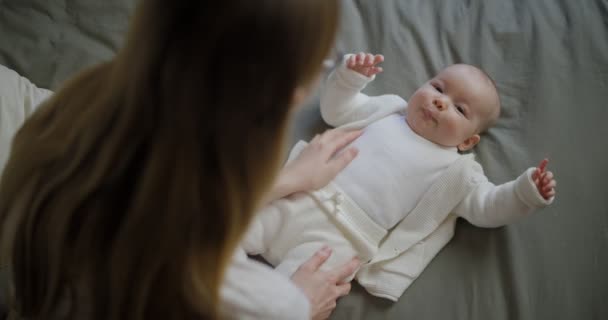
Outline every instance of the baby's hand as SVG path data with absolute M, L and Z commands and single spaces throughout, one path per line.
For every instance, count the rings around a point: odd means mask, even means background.
M 556 184 L 552 171 L 546 171 L 546 166 L 548 162 L 548 159 L 543 159 L 532 175 L 532 178 L 539 192 L 544 199 L 548 200 L 556 194 L 555 190 Z
M 384 57 L 381 55 L 372 55 L 374 54 L 360 52 L 360 53 L 352 55 L 348 58 L 346 62 L 346 66 L 350 69 L 359 73 L 365 76 L 370 77 L 383 71 L 382 67 L 378 67 L 375 65 L 384 61 Z

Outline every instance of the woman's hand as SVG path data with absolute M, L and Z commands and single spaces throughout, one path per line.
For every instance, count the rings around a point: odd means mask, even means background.
M 315 190 L 325 186 L 342 170 L 354 159 L 358 152 L 356 148 L 352 147 L 345 149 L 337 154 L 342 149 L 361 135 L 362 130 L 351 131 L 347 131 L 339 129 L 331 129 L 320 135 L 316 135 L 308 145 L 303 149 L 299 155 L 285 166 L 280 172 L 276 183 L 267 198 L 267 203 L 300 191 Z
M 331 254 L 331 249 L 325 246 L 314 254 L 309 260 L 302 264 L 292 276 L 291 279 L 305 294 L 308 298 L 310 303 L 312 319 L 327 319 L 336 307 L 336 300 L 340 297 L 344 296 L 349 293 L 351 286 L 349 282 L 345 283 L 342 281 L 355 272 L 360 265 L 359 259 L 354 258 L 342 266 L 331 271 L 326 272 L 319 270 L 320 266 L 328 259 Z
M 316 135 L 312 140 L 293 161 L 288 164 L 283 170 L 301 182 L 300 186 L 301 190 L 315 190 L 326 186 L 342 170 L 354 159 L 358 152 L 356 148 L 351 147 L 336 155 L 336 153 L 361 135 L 362 131 L 346 131 L 338 129 L 333 129 L 327 131 L 320 135 Z

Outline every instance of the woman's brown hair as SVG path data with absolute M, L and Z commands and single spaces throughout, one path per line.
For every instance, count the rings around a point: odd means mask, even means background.
M 137 10 L 125 46 L 113 60 L 94 66 L 71 79 L 26 122 L 16 136 L 0 186 L 0 219 L 2 252 L 9 263 L 12 280 L 12 306 L 18 318 L 37 319 L 209 319 L 218 317 L 219 291 L 223 273 L 264 192 L 270 187 L 280 164 L 294 89 L 312 84 L 333 43 L 337 26 L 338 0 L 259 0 L 185 1 L 142 0 Z

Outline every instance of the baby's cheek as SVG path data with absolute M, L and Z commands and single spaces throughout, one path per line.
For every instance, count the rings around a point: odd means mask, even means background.
M 425 101 L 429 101 L 432 99 L 430 94 L 429 91 L 422 88 L 419 88 L 410 98 L 409 104 L 423 105 Z
M 464 139 L 463 135 L 460 129 L 461 129 L 457 121 L 446 121 L 444 128 L 441 133 L 442 137 L 445 142 L 444 145 L 455 146 L 462 142 Z

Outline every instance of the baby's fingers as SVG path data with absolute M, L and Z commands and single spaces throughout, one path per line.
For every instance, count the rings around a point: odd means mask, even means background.
M 546 200 L 547 199 L 551 199 L 550 198 L 555 196 L 556 192 L 555 189 L 551 189 L 550 191 L 546 192 L 544 196 Z
M 364 65 L 370 67 L 368 66 L 372 66 L 374 63 L 374 59 L 375 59 L 373 54 L 368 53 L 368 54 L 365 55 Z
M 539 165 L 538 168 L 540 171 L 540 173 L 543 173 L 544 172 L 546 167 L 548 163 L 548 159 L 546 158 L 542 160 Z
M 347 60 L 347 62 L 346 63 L 348 68 L 352 68 L 356 66 L 356 61 L 357 55 L 351 55 Z
M 364 66 L 369 67 L 374 67 L 375 65 L 384 61 L 384 57 L 381 55 L 367 54 L 365 60 Z
M 551 171 L 547 171 L 541 175 L 539 179 L 540 181 L 539 191 L 543 197 L 547 200 L 556 195 L 555 188 L 557 184 L 556 180 L 553 179 L 554 175 Z
M 376 55 L 375 55 L 373 63 L 374 65 L 380 63 L 384 61 L 384 56 L 380 54 Z
M 382 67 L 372 67 L 371 70 L 372 75 L 380 73 L 384 70 L 383 69 Z
M 359 52 L 356 56 L 356 64 L 359 65 L 363 64 L 366 56 L 366 54 L 362 52 Z
M 536 168 L 532 175 L 532 179 L 534 184 L 540 189 L 541 188 L 542 174 L 539 168 Z
M 555 180 L 552 180 L 549 182 L 544 186 L 543 187 L 542 191 L 545 193 L 546 193 L 552 190 L 556 187 L 556 183 L 557 184 Z
M 543 173 L 542 179 L 542 183 L 543 185 L 547 185 L 551 180 L 553 180 L 554 175 L 553 174 L 551 171 L 549 171 L 544 174 Z

